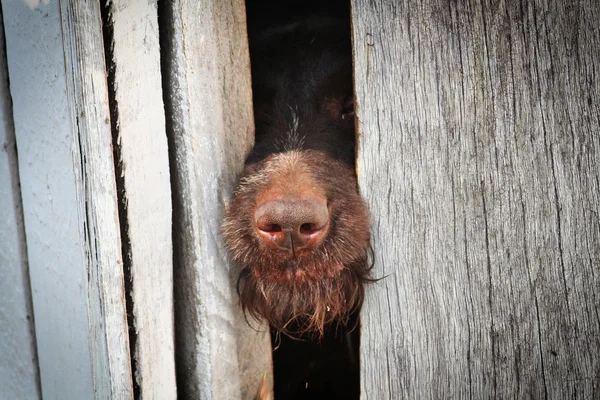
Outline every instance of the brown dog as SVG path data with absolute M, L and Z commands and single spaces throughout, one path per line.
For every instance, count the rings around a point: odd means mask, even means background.
M 314 333 L 322 335 L 326 326 L 335 323 L 345 324 L 350 314 L 360 308 L 364 295 L 364 283 L 369 280 L 368 254 L 370 239 L 369 219 L 366 207 L 358 193 L 354 165 L 354 122 L 351 50 L 348 34 L 340 24 L 329 19 L 315 18 L 265 31 L 251 48 L 253 56 L 252 72 L 256 123 L 256 144 L 248 158 L 233 199 L 226 209 L 222 230 L 225 242 L 235 262 L 241 264 L 240 295 L 243 308 L 251 314 L 265 318 L 275 330 L 290 334 Z

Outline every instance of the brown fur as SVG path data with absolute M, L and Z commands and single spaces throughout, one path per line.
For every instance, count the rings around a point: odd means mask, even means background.
M 311 18 L 264 31 L 251 42 L 253 94 L 255 110 L 256 139 L 233 199 L 226 209 L 222 230 L 224 239 L 234 262 L 241 266 L 239 285 L 241 304 L 249 314 L 266 319 L 275 330 L 291 335 L 314 334 L 322 336 L 328 325 L 339 323 L 345 325 L 350 315 L 361 307 L 364 295 L 363 285 L 369 280 L 368 256 L 370 233 L 367 209 L 358 193 L 354 165 L 355 145 L 351 49 L 347 25 L 339 21 L 324 18 Z M 308 212 L 299 205 L 302 201 L 327 206 L 327 221 L 317 218 L 319 225 L 309 240 L 297 246 L 285 235 L 292 231 L 261 229 L 268 226 L 255 222 L 257 208 L 284 201 L 293 216 L 295 201 L 299 215 Z M 307 224 L 312 225 L 315 221 L 308 217 Z
M 235 262 L 243 266 L 240 278 L 240 297 L 243 308 L 253 316 L 265 318 L 275 329 L 290 334 L 299 334 L 307 332 L 323 333 L 325 326 L 336 321 L 345 323 L 350 313 L 360 308 L 364 295 L 363 285 L 369 278 L 368 254 L 370 233 L 367 209 L 357 192 L 356 179 L 353 169 L 320 151 L 305 150 L 273 154 L 260 162 L 247 165 L 233 200 L 226 209 L 223 227 L 223 236 Z M 258 198 L 270 189 L 279 176 L 291 171 L 304 177 L 298 181 L 312 182 L 307 189 L 325 194 L 330 215 L 330 226 L 327 236 L 316 248 L 294 254 L 269 248 L 256 233 L 253 218 Z M 291 320 L 295 322 L 295 332 L 289 330 Z

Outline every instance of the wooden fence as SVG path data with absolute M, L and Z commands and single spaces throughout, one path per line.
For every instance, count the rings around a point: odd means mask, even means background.
M 371 288 L 362 315 L 362 391 L 368 399 L 471 398 L 594 399 L 600 395 L 600 53 L 600 3 L 594 0 L 573 3 L 557 0 L 507 1 L 353 1 L 353 34 L 359 141 L 358 168 L 360 188 L 371 207 L 377 275 L 388 277 Z
M 229 265 L 219 234 L 220 216 L 254 136 L 244 1 L 204 1 L 52 0 L 33 9 L 15 0 L 1 0 L 5 52 L 0 53 L 0 368 L 0 397 L 9 399 L 251 399 L 264 372 L 271 373 L 271 352 L 267 328 L 256 321 L 249 327 L 240 311 L 235 288 L 237 271 Z M 372 218 L 376 276 L 386 278 L 369 286 L 361 324 L 362 399 L 513 398 L 588 399 L 600 394 L 600 26 L 600 4 L 594 0 L 573 3 L 554 0 L 458 1 L 351 0 L 358 130 L 357 168 L 361 192 L 368 201 Z

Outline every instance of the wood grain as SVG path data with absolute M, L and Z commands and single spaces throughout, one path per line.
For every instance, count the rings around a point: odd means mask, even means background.
M 171 160 L 174 218 L 174 229 L 177 379 L 179 394 L 182 398 L 221 399 L 253 399 L 265 371 L 271 383 L 271 359 L 270 336 L 266 327 L 253 320 L 250 328 L 242 314 L 236 289 L 238 270 L 229 265 L 220 235 L 221 217 L 224 203 L 230 195 L 253 139 L 253 125 L 250 76 L 244 1 L 238 0 L 225 2 L 218 0 L 163 2 L 159 11 L 162 41 L 166 115 Z
M 40 399 L 40 393 L 35 336 L 24 227 L 15 134 L 13 122 L 11 98 L 8 82 L 6 55 L 3 50 L 0 54 L 0 355 L 0 391 L 3 397 L 14 399 Z M 0 43 L 4 44 L 4 31 L 0 29 Z
M 430 0 L 422 2 L 353 0 L 353 31 L 359 140 L 358 167 L 360 188 L 371 207 L 377 277 L 388 276 L 370 288 L 362 317 L 362 393 L 367 399 L 460 398 L 534 398 L 579 399 L 596 398 L 600 392 L 600 156 L 600 52 L 600 4 L 593 0 L 567 4 L 557 0 L 518 1 Z
M 159 34 L 156 1 L 133 2 L 125 0 L 112 0 L 108 6 L 105 25 L 110 70 L 109 79 L 112 97 L 111 112 L 117 170 L 125 266 L 129 274 L 129 293 L 132 303 L 132 342 L 134 377 L 142 399 L 176 399 L 174 345 L 172 216 L 169 165 L 161 80 Z
M 2 1 L 9 73 L 19 164 L 19 168 L 36 329 L 42 397 L 46 399 L 124 399 L 132 397 L 120 238 L 107 92 L 106 76 L 99 2 L 86 0 L 77 2 L 55 1 L 32 12 L 20 2 Z

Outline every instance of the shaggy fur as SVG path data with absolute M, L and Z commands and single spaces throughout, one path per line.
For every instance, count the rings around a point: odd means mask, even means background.
M 370 236 L 368 212 L 358 193 L 354 165 L 354 118 L 353 114 L 350 46 L 345 35 L 340 35 L 340 26 L 330 21 L 319 20 L 294 24 L 265 33 L 263 43 L 253 50 L 258 63 L 253 63 L 253 74 L 256 126 L 256 145 L 249 157 L 233 199 L 226 208 L 222 231 L 225 242 L 235 262 L 241 265 L 239 288 L 242 307 L 252 315 L 265 318 L 275 330 L 291 334 L 315 333 L 322 336 L 326 326 L 336 322 L 345 324 L 350 314 L 360 308 L 364 295 L 364 283 L 369 281 L 368 255 Z M 325 197 L 330 218 L 326 236 L 316 247 L 294 252 L 270 248 L 258 234 L 254 216 L 259 202 L 282 195 L 281 190 L 306 193 Z M 284 180 L 294 179 L 298 188 Z

